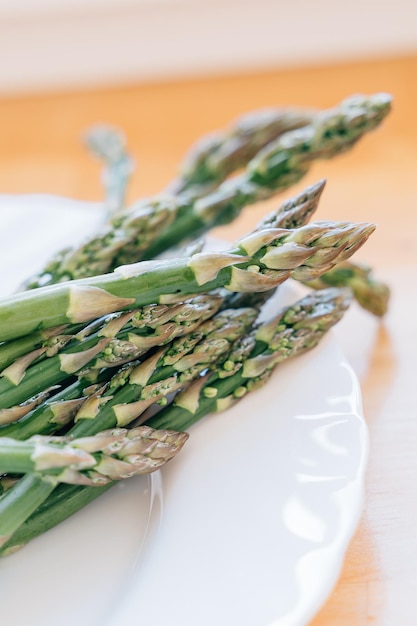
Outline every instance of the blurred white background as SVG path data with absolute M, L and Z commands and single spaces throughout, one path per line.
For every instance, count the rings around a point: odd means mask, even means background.
M 0 0 L 0 94 L 108 85 L 133 81 L 145 81 L 208 75 L 232 71 L 264 69 L 411 53 L 417 51 L 417 0 L 338 0 Z

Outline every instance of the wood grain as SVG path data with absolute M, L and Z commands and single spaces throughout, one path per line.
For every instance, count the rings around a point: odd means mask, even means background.
M 388 91 L 394 95 L 394 111 L 384 126 L 357 146 L 353 152 L 334 161 L 316 164 L 303 184 L 324 176 L 329 180 L 318 217 L 376 221 L 379 228 L 359 257 L 371 261 L 380 276 L 386 278 L 392 286 L 392 304 L 387 318 L 381 324 L 356 308 L 337 332 L 361 380 L 365 414 L 370 428 L 371 446 L 363 520 L 349 548 L 339 582 L 324 607 L 313 621 L 311 626 L 413 625 L 417 623 L 417 507 L 415 495 L 417 472 L 417 426 L 414 364 L 417 345 L 417 326 L 415 322 L 417 263 L 416 242 L 417 206 L 417 57 L 404 58 L 159 85 L 131 86 L 110 90 L 0 100 L 0 190 L 4 193 L 52 193 L 86 199 L 100 199 L 99 167 L 85 152 L 78 141 L 85 127 L 102 120 L 124 128 L 138 165 L 130 192 L 130 199 L 156 192 L 174 176 L 176 165 L 191 142 L 201 134 L 224 125 L 241 112 L 268 105 L 287 104 L 327 107 L 354 92 Z M 246 211 L 236 223 L 218 230 L 218 234 L 233 238 L 249 229 L 276 201 Z

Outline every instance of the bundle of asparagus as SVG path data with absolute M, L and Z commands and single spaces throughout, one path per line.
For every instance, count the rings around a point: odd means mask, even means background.
M 6 555 L 85 505 L 121 479 L 159 468 L 179 452 L 187 439 L 185 429 L 209 412 L 223 410 L 267 380 L 276 365 L 317 345 L 324 333 L 340 319 L 350 300 L 349 292 L 335 288 L 320 290 L 277 313 L 270 322 L 257 322 L 260 307 L 289 276 L 317 288 L 323 284 L 352 285 L 363 300 L 356 269 L 348 260 L 373 232 L 374 225 L 324 221 L 307 223 L 317 207 L 324 184 L 323 180 L 287 201 L 226 252 L 191 251 L 177 259 L 136 261 L 146 259 L 237 215 L 244 206 L 266 198 L 300 179 L 314 159 L 328 158 L 347 149 L 383 119 L 390 107 L 389 97 L 380 94 L 375 97 L 350 99 L 334 110 L 321 113 L 273 112 L 245 119 L 225 134 L 204 143 L 193 152 L 182 175 L 171 186 L 171 194 L 148 200 L 126 212 L 119 211 L 123 204 L 128 159 L 121 139 L 101 130 L 89 139 L 93 148 L 108 164 L 107 205 L 118 212 L 103 231 L 80 248 L 62 252 L 28 287 L 38 287 L 0 300 L 0 494 L 0 552 Z M 245 167 L 243 174 L 224 180 L 239 167 Z M 374 286 L 364 269 L 360 279 Z
M 82 401 L 83 389 L 96 382 L 100 367 L 116 367 L 125 361 L 134 359 L 145 351 L 167 343 L 196 329 L 199 324 L 213 315 L 220 308 L 246 306 L 249 295 L 229 294 L 222 298 L 219 293 L 203 294 L 176 304 L 149 305 L 137 310 L 105 316 L 87 326 L 70 324 L 39 331 L 0 345 L 1 388 L 0 435 L 27 437 L 38 432 L 50 432 L 54 425 L 67 423 Z M 319 182 L 281 205 L 277 211 L 266 218 L 258 227 L 280 228 L 301 226 L 312 216 L 317 207 L 324 183 Z M 71 376 L 77 376 L 78 380 L 33 411 L 35 406 L 46 399 L 45 388 L 47 382 L 53 394 L 57 383 L 63 384 Z M 257 306 L 265 297 L 261 291 L 251 298 L 250 306 Z M 16 429 L 16 419 L 20 423 Z
M 317 202 L 322 187 L 321 183 L 303 193 L 268 218 L 268 227 L 255 231 L 242 239 L 227 253 L 199 253 L 191 257 L 166 262 L 142 263 L 120 269 L 114 274 L 44 288 L 13 296 L 0 302 L 0 331 L 5 353 L 10 339 L 28 346 L 31 333 L 36 343 L 42 335 L 41 327 L 60 329 L 55 333 L 47 331 L 47 342 L 60 336 L 63 324 L 67 324 L 65 337 L 53 342 L 52 355 L 42 346 L 22 356 L 3 371 L 2 407 L 11 423 L 10 411 L 17 411 L 17 421 L 9 425 L 5 445 L 16 454 L 32 449 L 15 447 L 9 431 L 18 432 L 22 426 L 26 438 L 35 424 L 43 423 L 48 433 L 57 427 L 76 440 L 118 427 L 126 427 L 153 404 L 166 404 L 168 395 L 186 387 L 220 362 L 224 362 L 225 371 L 230 371 L 230 359 L 225 358 L 234 342 L 245 337 L 256 317 L 253 292 L 263 293 L 275 287 L 297 271 L 304 277 L 316 277 L 339 261 L 349 258 L 366 240 L 373 230 L 373 225 L 329 222 L 306 224 L 293 229 L 274 227 L 285 216 L 293 222 L 298 211 L 300 223 L 310 215 Z M 7 544 L 14 533 L 53 491 L 59 481 L 76 472 L 77 480 L 104 482 L 101 462 L 88 460 L 88 476 L 71 466 L 71 472 L 59 472 L 42 457 L 41 465 L 33 464 L 34 472 L 27 473 L 3 495 L 0 501 L 0 533 L 2 543 Z M 34 381 L 39 381 L 38 393 L 43 383 L 48 387 L 78 374 L 98 370 L 101 377 L 108 378 L 109 365 L 119 365 L 130 359 L 136 360 L 126 368 L 122 368 L 109 380 L 85 388 L 81 378 L 63 391 L 59 399 L 44 402 L 21 418 L 22 404 L 33 401 Z M 223 310 L 207 321 L 227 298 L 227 292 L 250 292 L 252 308 Z M 22 465 L 0 465 L 3 472 L 10 472 L 31 468 L 26 459 Z M 127 340 L 135 349 L 116 351 L 112 342 Z M 140 461 L 139 468 L 153 469 L 157 465 Z M 46 442 L 42 440 L 33 453 L 36 459 Z M 67 443 L 54 440 L 51 445 L 64 447 L 68 451 Z M 81 390 L 86 394 L 83 402 L 73 394 Z M 165 343 L 166 347 L 149 353 L 149 349 Z M 48 447 L 44 458 L 56 457 Z M 11 315 L 14 321 L 12 329 L 8 321 Z M 196 297 L 196 291 L 207 295 Z M 222 287 L 222 292 L 209 295 Z M 139 331 L 136 335 L 133 320 Z M 74 458 L 72 449 L 67 453 Z M 113 346 L 107 355 L 106 348 Z

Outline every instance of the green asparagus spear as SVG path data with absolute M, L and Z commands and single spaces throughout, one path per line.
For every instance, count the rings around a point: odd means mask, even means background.
M 177 433 L 170 431 L 155 431 L 148 427 L 130 430 L 119 429 L 72 443 L 50 438 L 38 438 L 24 443 L 10 439 L 0 439 L 0 455 L 3 459 L 1 468 L 10 467 L 25 471 L 34 469 L 33 473 L 28 473 L 0 498 L 0 547 L 8 541 L 14 532 L 54 489 L 59 482 L 68 482 L 73 484 L 100 485 L 132 476 L 136 474 L 152 472 L 174 457 L 181 449 L 188 437 L 185 433 Z
M 265 109 L 239 117 L 226 131 L 219 131 L 208 135 L 197 141 L 186 156 L 180 168 L 180 174 L 168 187 L 169 192 L 177 194 L 192 190 L 199 186 L 205 186 L 221 183 L 232 172 L 244 166 L 263 147 L 283 134 L 312 122 L 314 118 L 315 113 L 306 110 L 288 109 Z
M 316 183 L 305 188 L 298 194 L 282 202 L 279 207 L 262 219 L 256 226 L 256 230 L 262 230 L 268 228 L 285 228 L 289 229 L 298 228 L 306 224 L 310 219 L 317 209 L 321 195 L 324 189 L 326 181 L 321 180 Z M 185 248 L 190 251 L 189 257 L 203 250 L 204 246 L 204 240 L 199 239 Z
M 10 340 L 39 330 L 69 323 L 83 323 L 116 311 L 135 308 L 150 304 L 180 301 L 197 293 L 208 292 L 224 286 L 231 291 L 264 291 L 277 286 L 291 276 L 305 280 L 316 278 L 339 262 L 346 260 L 365 242 L 374 229 L 372 224 L 355 224 L 347 222 L 317 222 L 295 229 L 267 229 L 255 232 L 237 242 L 236 247 L 225 253 L 201 253 L 188 258 L 160 261 L 144 262 L 119 268 L 111 274 L 51 286 L 13 295 L 0 301 L 0 341 Z
M 274 319 L 259 326 L 256 332 L 233 349 L 228 359 L 224 360 L 220 368 L 210 376 L 201 378 L 185 392 L 185 407 L 179 396 L 176 405 L 166 407 L 156 416 L 147 421 L 148 424 L 159 422 L 187 424 L 186 429 L 206 412 L 226 410 L 227 406 L 264 382 L 275 365 L 316 345 L 327 330 L 340 319 L 348 304 L 349 298 L 345 291 L 329 289 L 322 292 L 312 293 L 295 304 L 281 311 Z M 14 552 L 35 537 L 56 525 L 82 508 L 110 487 L 111 483 L 101 487 L 94 487 L 61 485 L 56 490 L 14 534 L 4 545 L 1 553 L 5 555 Z

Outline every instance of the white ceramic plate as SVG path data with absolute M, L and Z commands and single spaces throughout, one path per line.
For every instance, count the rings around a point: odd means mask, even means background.
M 302 626 L 308 623 L 333 588 L 360 513 L 367 448 L 367 430 L 363 419 L 358 381 L 330 333 L 316 350 L 278 368 L 268 385 L 247 397 L 226 413 L 210 416 L 191 429 L 191 437 L 182 454 L 161 472 L 117 486 L 72 519 L 27 546 L 24 550 L 0 562 L 0 603 L 3 621 L 14 626 L 64 626 L 75 623 L 85 626 L 122 626 L 139 623 L 148 626 Z M 24 228 L 33 212 L 32 204 L 19 205 L 19 227 L 9 214 L 15 200 L 9 199 L 7 206 L 0 202 L 2 244 L 17 240 L 25 256 L 13 281 L 20 282 L 44 252 L 34 244 L 33 227 Z M 68 231 L 75 218 L 92 230 L 100 218 L 96 207 L 89 213 L 67 204 L 60 209 L 58 223 L 43 232 L 43 246 L 49 246 L 48 235 L 58 249 L 73 235 Z M 41 207 L 43 223 L 55 215 L 60 202 L 54 200 Z M 297 292 L 291 286 L 280 290 L 279 303 L 295 299 Z M 55 229 L 62 234 L 59 243 L 54 235 Z

